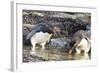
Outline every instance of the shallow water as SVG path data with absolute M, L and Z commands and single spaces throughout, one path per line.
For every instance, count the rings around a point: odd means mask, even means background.
M 89 60 L 90 59 L 90 55 L 88 54 L 72 54 L 70 55 L 66 53 L 68 52 L 65 51 L 60 50 L 62 49 L 53 48 L 49 48 L 51 47 L 44 49 L 39 48 L 41 47 L 36 48 L 36 49 L 33 54 L 29 53 L 31 52 L 31 47 L 29 46 L 24 46 L 23 53 L 23 62 L 32 62 L 45 61 L 59 61 L 72 60 Z

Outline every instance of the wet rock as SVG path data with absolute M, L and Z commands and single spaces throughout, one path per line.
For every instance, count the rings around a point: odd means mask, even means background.
M 23 62 L 36 62 L 47 61 L 41 57 L 36 56 L 34 55 L 30 55 L 24 54 L 23 57 Z
M 91 14 L 89 13 L 77 13 L 73 12 L 75 13 L 67 12 L 58 12 L 54 11 L 56 12 L 50 11 L 41 11 L 27 10 L 23 10 L 23 24 L 29 24 L 33 25 L 43 22 L 45 22 L 58 27 L 62 30 L 60 31 L 64 31 L 59 35 L 69 36 L 78 31 L 79 30 L 85 30 L 89 28 L 91 27 L 89 26 L 88 28 L 88 25 L 92 24 L 91 23 Z M 67 33 L 62 33 L 65 32 Z
M 51 39 L 50 46 L 58 48 L 62 48 L 69 47 L 69 43 L 70 39 L 64 38 L 54 38 L 56 39 Z
M 27 27 L 23 27 L 23 44 L 27 44 L 27 42 L 30 42 L 26 40 L 26 37 L 29 32 L 30 32 Z

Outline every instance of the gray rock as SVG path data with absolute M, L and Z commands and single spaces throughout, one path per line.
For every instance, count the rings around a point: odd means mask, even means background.
M 65 48 L 67 46 L 68 48 L 69 44 L 69 39 L 65 38 L 54 38 L 56 39 L 51 39 L 50 46 L 58 48 Z

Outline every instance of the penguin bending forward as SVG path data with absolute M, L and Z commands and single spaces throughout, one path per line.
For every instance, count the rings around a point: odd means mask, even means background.
M 71 50 L 69 52 L 70 55 L 74 49 L 76 52 L 76 54 L 84 53 L 85 54 L 89 52 L 91 47 L 90 37 L 88 33 L 86 32 L 88 31 L 80 30 L 76 32 L 73 36 L 71 40 L 70 47 L 71 45 Z
M 36 44 L 40 44 L 42 47 L 42 49 L 45 49 L 45 46 L 46 42 L 49 42 L 51 37 L 53 33 L 53 27 L 52 26 L 45 23 L 40 23 L 38 24 L 34 27 L 32 28 L 31 32 L 27 35 L 26 40 L 30 39 L 32 46 L 31 52 L 34 52 L 36 45 Z

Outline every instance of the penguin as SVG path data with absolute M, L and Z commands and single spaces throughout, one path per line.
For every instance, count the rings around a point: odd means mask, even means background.
M 70 55 L 74 49 L 75 50 L 77 55 L 78 54 L 84 53 L 85 54 L 89 52 L 91 48 L 90 35 L 89 37 L 87 31 L 82 30 L 78 30 L 80 31 L 75 32 L 72 37 L 71 40 L 70 44 L 71 48 L 69 52 Z
M 51 37 L 53 33 L 53 27 L 51 25 L 44 23 L 40 23 L 38 24 L 32 28 L 31 32 L 26 36 L 26 40 L 30 40 L 32 45 L 31 53 L 32 52 L 34 52 L 36 48 L 36 44 L 40 44 L 42 47 L 42 49 L 45 49 L 45 46 L 47 42 L 49 42 Z

